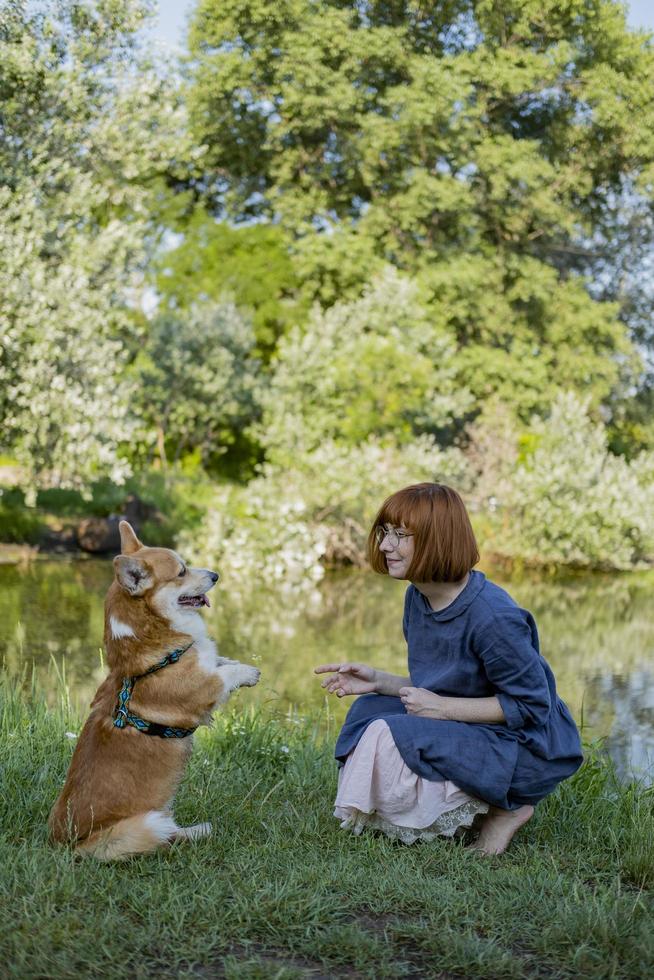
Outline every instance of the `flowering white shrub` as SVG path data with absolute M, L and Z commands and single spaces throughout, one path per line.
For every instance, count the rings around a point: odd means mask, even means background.
M 426 480 L 446 480 L 461 486 L 466 477 L 465 461 L 457 450 L 441 451 L 431 438 L 425 436 L 401 448 L 372 437 L 353 448 L 326 441 L 321 447 L 289 469 L 267 465 L 259 476 L 245 487 L 220 487 L 200 534 L 194 540 L 187 539 L 179 546 L 216 564 L 231 587 L 273 584 L 310 592 L 323 575 L 326 564 L 349 562 L 356 564 L 364 563 L 366 539 L 373 517 L 386 496 L 405 485 Z
M 40 207 L 38 182 L 23 180 L 17 197 L 0 188 L 0 251 L 4 257 L 0 269 L 0 294 L 4 311 L 0 328 L 0 410 L 5 448 L 10 448 L 28 474 L 45 474 L 51 484 L 83 483 L 104 472 L 120 483 L 128 471 L 117 451 L 119 444 L 130 437 L 130 387 L 124 375 L 126 356 L 123 344 L 116 338 L 126 319 L 125 312 L 112 309 L 116 283 L 97 275 L 98 268 L 113 261 L 111 250 L 120 234 L 111 226 L 99 232 L 92 242 L 85 233 L 71 231 L 64 260 L 59 264 L 42 260 L 43 243 L 54 230 L 56 218 L 49 219 Z
M 548 419 L 534 421 L 526 445 L 534 447 L 513 470 L 498 503 L 493 541 L 487 542 L 494 551 L 538 563 L 552 563 L 605 568 L 629 568 L 654 557 L 654 453 L 644 453 L 630 462 L 609 452 L 604 425 L 589 418 L 588 403 L 571 392 L 557 397 Z
M 38 4 L 5 4 L 0 16 L 2 116 L 0 214 L 0 387 L 1 448 L 17 458 L 27 476 L 52 484 L 84 484 L 105 473 L 120 482 L 128 469 L 120 447 L 132 437 L 132 387 L 125 372 L 128 341 L 136 347 L 135 304 L 148 254 L 156 236 L 157 185 L 174 165 L 175 153 L 185 148 L 180 103 L 169 80 L 162 78 L 139 52 L 133 36 L 147 17 L 148 5 L 137 0 L 115 0 L 111 3 L 61 4 L 45 2 Z

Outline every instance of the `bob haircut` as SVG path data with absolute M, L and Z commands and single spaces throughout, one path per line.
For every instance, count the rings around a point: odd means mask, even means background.
M 466 508 L 459 494 L 450 487 L 435 483 L 421 483 L 404 488 L 385 499 L 376 517 L 367 541 L 367 556 L 373 570 L 382 574 L 389 574 L 385 558 L 376 540 L 375 527 L 386 524 L 406 528 L 414 536 L 414 555 L 406 575 L 407 579 L 418 582 L 460 582 L 479 560 L 479 553 L 475 537 Z

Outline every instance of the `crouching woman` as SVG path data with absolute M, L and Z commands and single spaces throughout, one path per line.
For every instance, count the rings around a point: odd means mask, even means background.
M 373 570 L 410 583 L 405 596 L 403 628 L 408 647 L 408 676 L 396 676 L 362 663 L 335 663 L 318 666 L 315 672 L 330 674 L 321 685 L 338 696 L 361 695 L 351 706 L 334 751 L 341 768 L 335 814 L 345 827 L 359 833 L 367 826 L 408 842 L 453 834 L 482 814 L 477 848 L 487 854 L 503 853 L 517 830 L 532 817 L 535 805 L 578 769 L 583 759 L 578 731 L 567 707 L 557 694 L 553 672 L 540 653 L 538 633 L 532 615 L 518 606 L 508 593 L 473 568 L 480 556 L 466 509 L 458 493 L 445 485 L 424 483 L 402 489 L 384 501 L 368 538 L 368 557 Z

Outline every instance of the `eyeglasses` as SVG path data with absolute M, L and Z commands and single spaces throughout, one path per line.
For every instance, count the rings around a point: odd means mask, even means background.
M 401 541 L 405 539 L 413 536 L 413 534 L 404 530 L 391 527 L 386 527 L 379 525 L 375 527 L 375 539 L 380 546 L 387 537 L 390 545 L 394 548 L 398 547 Z

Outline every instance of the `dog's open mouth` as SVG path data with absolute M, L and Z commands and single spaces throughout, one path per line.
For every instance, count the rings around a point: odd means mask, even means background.
M 202 594 L 198 595 L 183 595 L 178 598 L 178 603 L 185 606 L 198 607 L 206 606 L 210 608 L 210 603 L 206 594 Z

